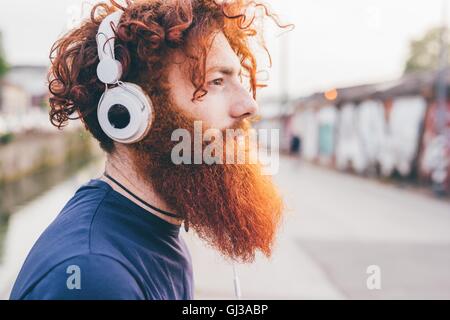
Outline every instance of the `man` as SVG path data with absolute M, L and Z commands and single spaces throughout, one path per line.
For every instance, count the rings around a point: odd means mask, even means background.
M 53 47 L 49 86 L 52 122 L 61 127 L 74 112 L 78 113 L 85 126 L 99 142 L 107 156 L 104 175 L 81 186 L 33 247 L 22 268 L 11 294 L 11 299 L 193 299 L 193 278 L 191 260 L 187 247 L 179 234 L 181 224 L 195 231 L 198 236 L 231 260 L 251 262 L 257 250 L 270 257 L 282 211 L 282 202 L 269 177 L 261 174 L 261 166 L 256 163 L 175 163 L 173 150 L 179 141 L 173 141 L 173 133 L 179 128 L 195 135 L 194 121 L 202 121 L 202 132 L 214 128 L 222 132 L 232 128 L 248 132 L 250 121 L 257 113 L 258 107 L 254 99 L 257 86 L 255 78 L 256 62 L 247 43 L 248 37 L 257 34 L 252 20 L 242 14 L 255 3 L 243 0 L 219 3 L 211 0 L 127 1 L 127 8 L 115 3 L 95 5 L 89 20 L 57 41 Z M 114 26 L 115 40 L 114 50 L 123 70 L 122 80 L 140 85 L 151 99 L 154 110 L 150 131 L 140 141 L 128 144 L 116 142 L 103 132 L 98 120 L 97 104 L 105 88 L 97 77 L 96 68 L 99 63 L 95 38 L 101 21 L 116 10 L 123 10 L 119 24 Z M 111 114 L 111 121 L 121 122 L 126 117 L 120 110 Z M 238 136 L 225 141 L 224 147 L 235 144 L 238 151 Z M 212 153 L 216 155 L 222 150 L 218 148 Z M 201 141 L 202 151 L 207 142 Z

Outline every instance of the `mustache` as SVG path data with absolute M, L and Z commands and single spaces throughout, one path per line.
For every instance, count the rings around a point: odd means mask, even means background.
M 244 119 L 236 120 L 232 125 L 228 127 L 223 130 L 224 131 L 227 129 L 237 130 L 240 129 L 245 131 L 251 128 L 254 123 L 256 123 L 261 120 L 261 116 L 257 115 L 255 115 Z

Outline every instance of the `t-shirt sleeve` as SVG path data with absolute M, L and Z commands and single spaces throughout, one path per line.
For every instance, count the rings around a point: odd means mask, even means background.
M 99 299 L 110 300 L 144 300 L 145 296 L 141 288 L 136 280 L 131 274 L 126 267 L 116 260 L 107 256 L 92 254 L 87 254 L 71 258 L 59 264 L 49 271 L 32 289 L 23 299 L 28 300 L 95 300 Z

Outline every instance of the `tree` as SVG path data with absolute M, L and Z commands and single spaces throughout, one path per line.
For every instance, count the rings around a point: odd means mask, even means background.
M 435 27 L 426 32 L 422 38 L 415 40 L 410 41 L 410 54 L 405 65 L 404 74 L 418 71 L 423 71 L 437 69 L 439 65 L 440 53 L 441 40 L 441 36 L 443 29 L 442 27 Z M 450 65 L 450 56 L 449 54 L 448 59 Z M 450 50 L 446 51 L 450 53 Z M 450 46 L 447 47 L 450 49 Z
M 2 35 L 0 31 L 0 79 L 8 70 L 8 64 L 7 64 L 3 48 L 2 43 Z
M 2 35 L 0 31 L 0 80 L 5 75 L 9 68 L 4 54 L 2 43 Z M 2 101 L 3 95 L 2 84 L 0 81 L 0 112 L 2 108 Z

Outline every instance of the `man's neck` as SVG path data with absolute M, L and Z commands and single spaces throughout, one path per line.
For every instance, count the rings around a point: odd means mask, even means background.
M 127 189 L 135 195 L 151 205 L 164 211 L 176 213 L 166 203 L 154 190 L 150 182 L 146 181 L 136 173 L 128 157 L 115 155 L 109 155 L 105 164 L 105 172 L 116 180 Z M 104 175 L 99 178 L 108 184 L 116 191 L 143 208 L 147 210 L 149 214 L 153 214 L 170 223 L 180 226 L 183 220 L 160 213 L 144 204 L 138 200 L 113 181 Z

